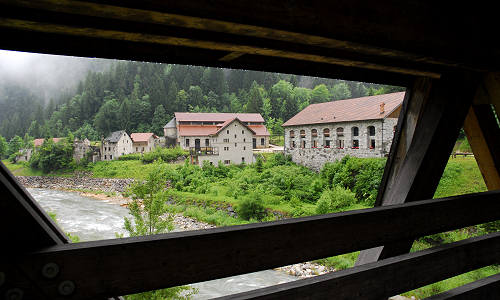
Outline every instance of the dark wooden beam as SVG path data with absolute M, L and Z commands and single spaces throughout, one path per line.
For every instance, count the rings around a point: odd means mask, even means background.
M 470 299 L 472 300 L 476 299 L 487 300 L 495 300 L 500 299 L 500 274 L 496 274 L 473 282 L 448 291 L 424 299 L 427 300 L 466 300 Z
M 399 256 L 337 272 L 252 291 L 219 298 L 220 299 L 346 299 L 371 299 L 376 300 L 383 299 L 435 282 L 488 265 L 500 262 L 500 232 L 490 235 L 474 238 L 421 251 Z
M 72 281 L 79 291 L 72 299 L 92 298 L 98 296 L 121 295 L 196 282 L 262 270 L 299 262 L 331 256 L 403 240 L 411 240 L 417 237 L 494 220 L 500 218 L 500 191 L 483 193 L 437 200 L 432 200 L 339 213 L 278 221 L 220 228 L 207 230 L 174 233 L 152 236 L 99 241 L 55 246 L 10 259 L 50 296 L 57 296 L 57 284 L 66 280 Z M 49 280 L 40 275 L 40 271 L 46 263 L 54 263 L 61 267 L 57 279 Z M 435 261 L 436 266 L 444 267 L 444 263 Z M 441 217 L 443 210 L 447 212 L 446 218 Z M 357 238 L 352 238 L 354 232 Z
M 440 79 L 429 82 L 422 80 L 416 81 L 412 89 L 408 91 L 405 119 L 400 121 L 395 145 L 391 147 L 391 159 L 383 177 L 383 184 L 377 197 L 376 205 L 390 205 L 432 198 L 439 182 L 466 115 L 471 104 L 479 82 L 479 74 L 455 74 L 444 76 Z M 401 241 L 397 244 L 365 250 L 360 253 L 356 264 L 362 264 L 406 253 L 410 250 L 413 241 Z
M 49 246 L 68 243 L 67 237 L 21 185 L 17 181 L 4 165 L 0 161 L 0 190 L 2 190 L 2 195 L 0 203 L 0 217 L 1 239 L 3 247 L 0 247 L 1 256 L 17 253 L 27 252 Z

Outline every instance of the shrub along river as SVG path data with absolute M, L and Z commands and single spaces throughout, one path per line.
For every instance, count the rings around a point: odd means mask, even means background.
M 27 189 L 31 194 L 45 210 L 56 214 L 57 221 L 63 231 L 68 232 L 79 237 L 81 241 L 89 241 L 115 238 L 116 233 L 127 235 L 123 227 L 124 217 L 129 216 L 127 208 L 122 207 L 117 204 L 80 195 L 74 192 L 34 188 Z M 194 296 L 194 299 L 207 299 L 250 290 L 295 280 L 299 278 L 284 273 L 272 270 L 268 270 L 258 272 L 225 278 L 198 283 L 190 285 L 199 290 L 198 294 Z

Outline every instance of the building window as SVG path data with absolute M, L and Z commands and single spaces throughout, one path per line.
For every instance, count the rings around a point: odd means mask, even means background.
M 371 139 L 370 142 L 370 149 L 375 149 L 375 139 Z
M 305 130 L 300 130 L 300 136 L 301 138 L 305 138 Z
M 368 132 L 369 136 L 375 136 L 375 127 L 373 126 L 368 126 Z
M 311 132 L 312 137 L 317 137 L 317 129 L 312 129 Z
M 352 127 L 352 136 L 359 136 L 359 128 L 357 127 Z
M 330 132 L 329 128 L 324 128 L 323 131 L 323 136 L 326 137 L 330 137 Z
M 244 134 L 244 130 L 242 130 L 242 134 Z
M 291 141 L 290 143 L 290 147 L 291 149 L 295 148 L 295 141 Z
M 344 131 L 343 127 L 340 127 L 336 129 L 337 136 L 344 136 Z
M 224 151 L 229 151 L 229 147 L 224 147 Z
M 104 155 L 104 159 L 107 159 L 107 155 Z
M 237 135 L 235 134 L 234 136 L 236 140 L 237 136 Z
M 136 147 L 136 152 L 138 152 L 138 147 Z
M 359 149 L 359 140 L 353 140 L 352 143 L 352 148 L 355 149 Z
M 224 144 L 225 143 L 229 143 L 229 139 L 227 138 L 225 139 L 223 139 Z
M 289 131 L 289 136 L 290 138 L 294 138 L 295 136 L 294 135 L 294 131 L 292 130 Z
M 208 147 L 209 147 L 209 139 L 205 139 L 205 146 Z
M 330 148 L 330 140 L 325 140 L 324 148 L 325 147 L 326 148 Z
M 337 141 L 337 148 L 339 149 L 343 149 L 344 147 L 344 140 L 340 139 L 338 140 Z
M 111 154 L 110 157 L 111 161 L 113 158 Z
M 263 138 L 261 138 L 261 145 L 264 146 L 265 146 L 265 139 Z
M 226 134 L 229 134 L 229 130 L 225 131 L 228 133 Z
M 245 147 L 244 145 L 243 150 L 246 150 L 246 146 Z
M 237 147 L 237 143 L 235 143 L 235 149 Z
M 190 143 L 189 139 L 186 139 L 185 142 L 185 146 L 188 147 L 190 146 L 189 143 L 190 145 L 189 141 Z
M 243 164 L 244 162 L 245 164 L 245 158 L 243 157 L 241 159 Z
M 313 146 L 311 147 L 316 148 L 317 148 L 317 140 L 313 140 Z
M 224 164 L 228 165 L 232 162 L 230 160 L 224 160 Z
M 306 148 L 306 141 L 304 140 L 302 141 L 301 142 L 301 148 Z
M 244 137 L 243 142 L 246 142 L 246 139 Z
M 144 151 L 144 147 L 142 147 L 142 153 Z

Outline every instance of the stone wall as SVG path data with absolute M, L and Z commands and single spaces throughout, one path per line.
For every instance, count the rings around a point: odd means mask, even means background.
M 385 157 L 389 152 L 394 134 L 394 129 L 397 123 L 397 118 L 387 118 L 378 120 L 366 120 L 362 121 L 294 126 L 289 126 L 285 128 L 285 154 L 291 155 L 294 162 L 306 166 L 315 170 L 320 170 L 326 162 L 333 162 L 341 159 L 347 155 L 358 157 Z M 375 134 L 371 136 L 368 129 L 372 125 L 375 129 Z M 343 141 L 343 148 L 338 148 L 339 140 Z M 343 128 L 343 133 L 337 133 L 337 128 Z M 371 140 L 375 140 L 375 147 L 371 148 Z M 305 130 L 305 136 L 301 136 L 300 131 Z M 329 129 L 329 137 L 325 133 L 325 129 Z M 357 141 L 358 147 L 354 149 L 355 141 Z M 293 138 L 290 133 L 292 129 L 294 133 Z M 314 137 L 313 130 L 315 129 L 317 133 Z M 357 129 L 357 135 L 355 135 L 355 126 Z M 327 146 L 329 140 L 330 147 Z M 305 141 L 305 147 L 302 146 Z
M 80 177 L 60 177 L 38 176 L 17 176 L 16 179 L 24 186 L 30 188 L 64 189 L 90 190 L 108 192 L 117 192 L 121 193 L 124 192 L 131 182 L 135 181 L 132 179 L 118 179 L 102 178 Z

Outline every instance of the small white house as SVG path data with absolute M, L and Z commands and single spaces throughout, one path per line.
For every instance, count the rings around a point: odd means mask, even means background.
M 132 147 L 132 151 L 135 153 L 146 153 L 151 151 L 155 148 L 158 143 L 158 138 L 155 134 L 151 133 L 132 133 L 130 136 L 132 140 L 133 144 Z

